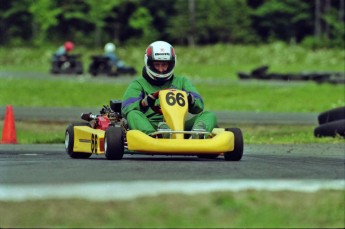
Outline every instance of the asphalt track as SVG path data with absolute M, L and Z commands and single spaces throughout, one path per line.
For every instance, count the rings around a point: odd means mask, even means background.
M 66 154 L 63 144 L 43 145 L 18 145 L 0 145 L 0 200 L 11 200 L 72 197 L 95 199 L 129 198 L 144 195 L 151 195 L 170 192 L 182 192 L 187 193 L 226 190 L 238 190 L 247 189 L 315 191 L 321 189 L 338 189 L 345 190 L 344 173 L 344 144 L 308 144 L 286 145 L 245 145 L 244 156 L 240 162 L 227 162 L 221 157 L 214 160 L 200 159 L 190 156 L 167 156 L 125 155 L 121 161 L 110 161 L 105 159 L 104 155 L 94 155 L 89 159 L 72 159 Z

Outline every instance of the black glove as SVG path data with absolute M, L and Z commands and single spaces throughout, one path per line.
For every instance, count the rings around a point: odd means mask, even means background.
M 193 95 L 190 93 L 188 93 L 187 98 L 188 99 L 188 103 L 189 105 L 193 105 L 195 103 L 195 99 Z
M 147 107 L 147 106 L 151 107 L 154 106 L 155 102 L 158 97 L 158 92 L 156 92 L 145 96 L 144 99 L 141 100 L 141 104 L 143 107 Z

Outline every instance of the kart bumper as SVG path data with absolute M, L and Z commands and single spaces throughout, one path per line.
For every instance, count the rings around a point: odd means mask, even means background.
M 211 153 L 218 154 L 235 150 L 234 149 L 234 135 L 232 132 L 224 131 L 218 134 L 214 137 L 209 139 L 165 139 L 153 138 L 147 135 L 140 131 L 136 130 L 131 130 L 127 132 L 127 138 L 128 150 L 138 151 L 139 152 L 147 152 L 160 154 L 164 153 L 181 154 L 189 154 L 193 155 L 198 154 L 213 154 Z

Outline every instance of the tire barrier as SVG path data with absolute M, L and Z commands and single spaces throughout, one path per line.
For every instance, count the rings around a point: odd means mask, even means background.
M 269 80 L 302 81 L 313 81 L 317 83 L 345 84 L 345 72 L 312 72 L 290 73 L 268 73 L 269 65 L 265 65 L 257 68 L 251 71 L 250 73 L 238 72 L 239 79 L 244 80 L 252 79 L 263 80 Z
M 314 136 L 317 137 L 335 137 L 338 135 L 343 136 L 345 139 L 345 107 L 341 107 L 333 109 L 326 111 L 325 111 L 319 114 L 318 118 L 319 126 L 317 126 L 314 130 Z
M 320 113 L 318 117 L 318 121 L 320 125 L 325 124 L 325 123 L 334 121 L 338 120 L 345 119 L 345 105 L 344 107 L 340 107 L 336 108 Z

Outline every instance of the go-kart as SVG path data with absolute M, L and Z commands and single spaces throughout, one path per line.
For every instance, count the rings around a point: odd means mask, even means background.
M 109 57 L 101 56 L 91 56 L 92 61 L 91 62 L 89 66 L 89 73 L 94 76 L 100 75 L 115 76 L 121 75 L 125 75 L 127 74 L 132 75 L 136 74 L 136 70 L 132 67 L 125 66 L 119 67 L 116 66 L 112 64 L 110 59 Z
M 52 63 L 52 66 L 51 73 L 56 74 L 82 74 L 83 72 L 83 66 L 81 61 L 80 60 L 80 54 L 75 54 L 77 55 L 68 55 L 58 56 L 54 56 Z
M 110 100 L 110 106 L 104 106 L 98 115 L 90 113 L 82 113 L 81 118 L 89 122 L 81 123 L 73 123 L 68 126 L 65 133 L 65 146 L 67 154 L 73 158 L 88 158 L 93 154 L 105 154 L 105 157 L 110 160 L 118 160 L 122 159 L 124 154 L 172 155 L 195 155 L 201 158 L 213 159 L 222 154 L 227 161 L 240 161 L 243 155 L 243 139 L 241 130 L 238 128 L 215 128 L 210 132 L 200 130 L 190 131 L 184 131 L 184 125 L 188 110 L 187 93 L 181 90 L 169 89 L 159 91 L 158 98 L 160 105 L 151 107 L 155 111 L 163 114 L 164 120 L 171 130 L 163 130 L 159 129 L 155 132 L 148 135 L 138 130 L 132 130 L 128 128 L 127 121 L 121 115 L 121 101 L 117 100 Z M 192 138 L 192 136 L 200 136 L 197 138 Z

